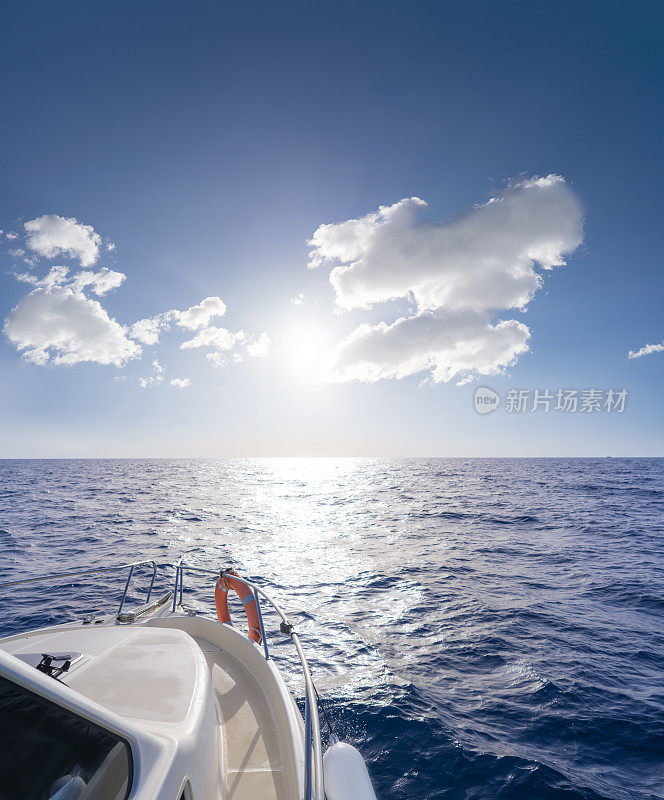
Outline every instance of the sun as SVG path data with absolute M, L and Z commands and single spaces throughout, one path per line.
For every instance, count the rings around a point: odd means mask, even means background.
M 279 352 L 285 368 L 291 373 L 303 380 L 318 380 L 320 370 L 329 350 L 329 332 L 319 323 L 312 320 L 307 320 L 292 325 L 286 328 L 278 343 Z

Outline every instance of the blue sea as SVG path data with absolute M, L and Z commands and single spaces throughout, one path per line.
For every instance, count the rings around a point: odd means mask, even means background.
M 0 462 L 0 566 L 3 579 L 148 558 L 164 564 L 184 558 L 199 566 L 235 566 L 244 576 L 259 577 L 295 620 L 336 735 L 357 745 L 366 757 L 380 800 L 424 798 L 452 800 L 651 800 L 664 798 L 664 459 L 430 459 L 288 459 L 280 460 L 34 460 Z M 125 581 L 91 576 L 54 584 L 2 589 L 0 635 L 71 619 L 85 611 L 117 605 Z M 289 640 L 278 632 L 274 616 L 265 615 L 272 647 L 294 693 L 301 698 L 302 689 Z M 205 611 L 213 609 L 213 584 L 188 577 L 184 601 Z M 149 577 L 139 573 L 129 599 L 142 603 Z M 171 588 L 174 573 L 162 568 L 158 584 Z

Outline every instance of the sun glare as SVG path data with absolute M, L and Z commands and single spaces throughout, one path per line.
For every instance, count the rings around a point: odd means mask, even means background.
M 329 348 L 328 336 L 326 331 L 319 325 L 312 321 L 308 321 L 289 328 L 283 335 L 280 345 L 280 353 L 286 368 L 303 380 L 318 380 L 320 369 Z

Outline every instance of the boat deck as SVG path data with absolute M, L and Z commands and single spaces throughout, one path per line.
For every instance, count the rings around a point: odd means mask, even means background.
M 259 684 L 236 658 L 204 639 L 194 637 L 204 655 L 211 674 L 214 693 L 218 701 L 223 721 L 224 735 L 225 788 L 224 797 L 230 800 L 287 800 L 283 776 L 283 759 L 277 734 L 277 728 L 268 700 Z
M 263 688 L 247 666 L 229 652 L 204 638 L 170 627 L 119 626 L 107 623 L 98 626 L 76 627 L 67 626 L 25 634 L 0 641 L 0 648 L 17 656 L 47 652 L 76 652 L 82 655 L 60 679 L 81 694 L 119 715 L 139 723 L 156 732 L 189 728 L 192 711 L 192 699 L 206 664 L 218 706 L 216 720 L 220 725 L 217 754 L 221 793 L 224 800 L 291 800 L 293 794 L 286 776 L 286 754 L 272 706 Z

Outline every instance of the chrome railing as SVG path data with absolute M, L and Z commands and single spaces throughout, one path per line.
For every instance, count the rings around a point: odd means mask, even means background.
M 150 606 L 150 600 L 158 568 L 175 568 L 175 581 L 171 610 L 174 614 L 179 607 L 183 607 L 184 578 L 185 572 L 209 575 L 219 578 L 230 577 L 246 585 L 253 593 L 256 603 L 263 653 L 266 660 L 271 658 L 268 647 L 260 601 L 261 597 L 271 606 L 280 619 L 280 631 L 290 637 L 295 647 L 300 663 L 304 679 L 305 710 L 304 714 L 305 734 L 304 800 L 325 800 L 320 722 L 318 710 L 318 697 L 309 666 L 297 633 L 285 613 L 268 593 L 258 585 L 230 571 L 205 569 L 185 564 L 182 560 L 177 564 L 157 564 L 153 559 L 107 567 L 84 568 L 61 573 L 56 573 L 0 583 L 0 589 L 35 582 L 71 578 L 98 573 L 129 570 L 116 616 L 118 622 L 129 622 L 132 615 L 122 613 L 135 570 L 147 566 L 153 567 L 145 604 L 139 611 L 143 612 L 162 605 L 170 599 L 166 595 Z
M 129 569 L 129 572 L 117 613 L 117 616 L 121 614 L 127 595 L 132 577 L 135 569 L 144 566 L 151 566 L 153 571 L 151 580 L 145 603 L 149 603 L 156 576 L 157 568 L 156 562 L 149 560 L 107 567 L 86 568 L 68 572 L 51 574 L 12 581 L 0 584 L 0 589 L 17 585 L 42 581 L 81 576 L 96 573 L 117 571 Z

